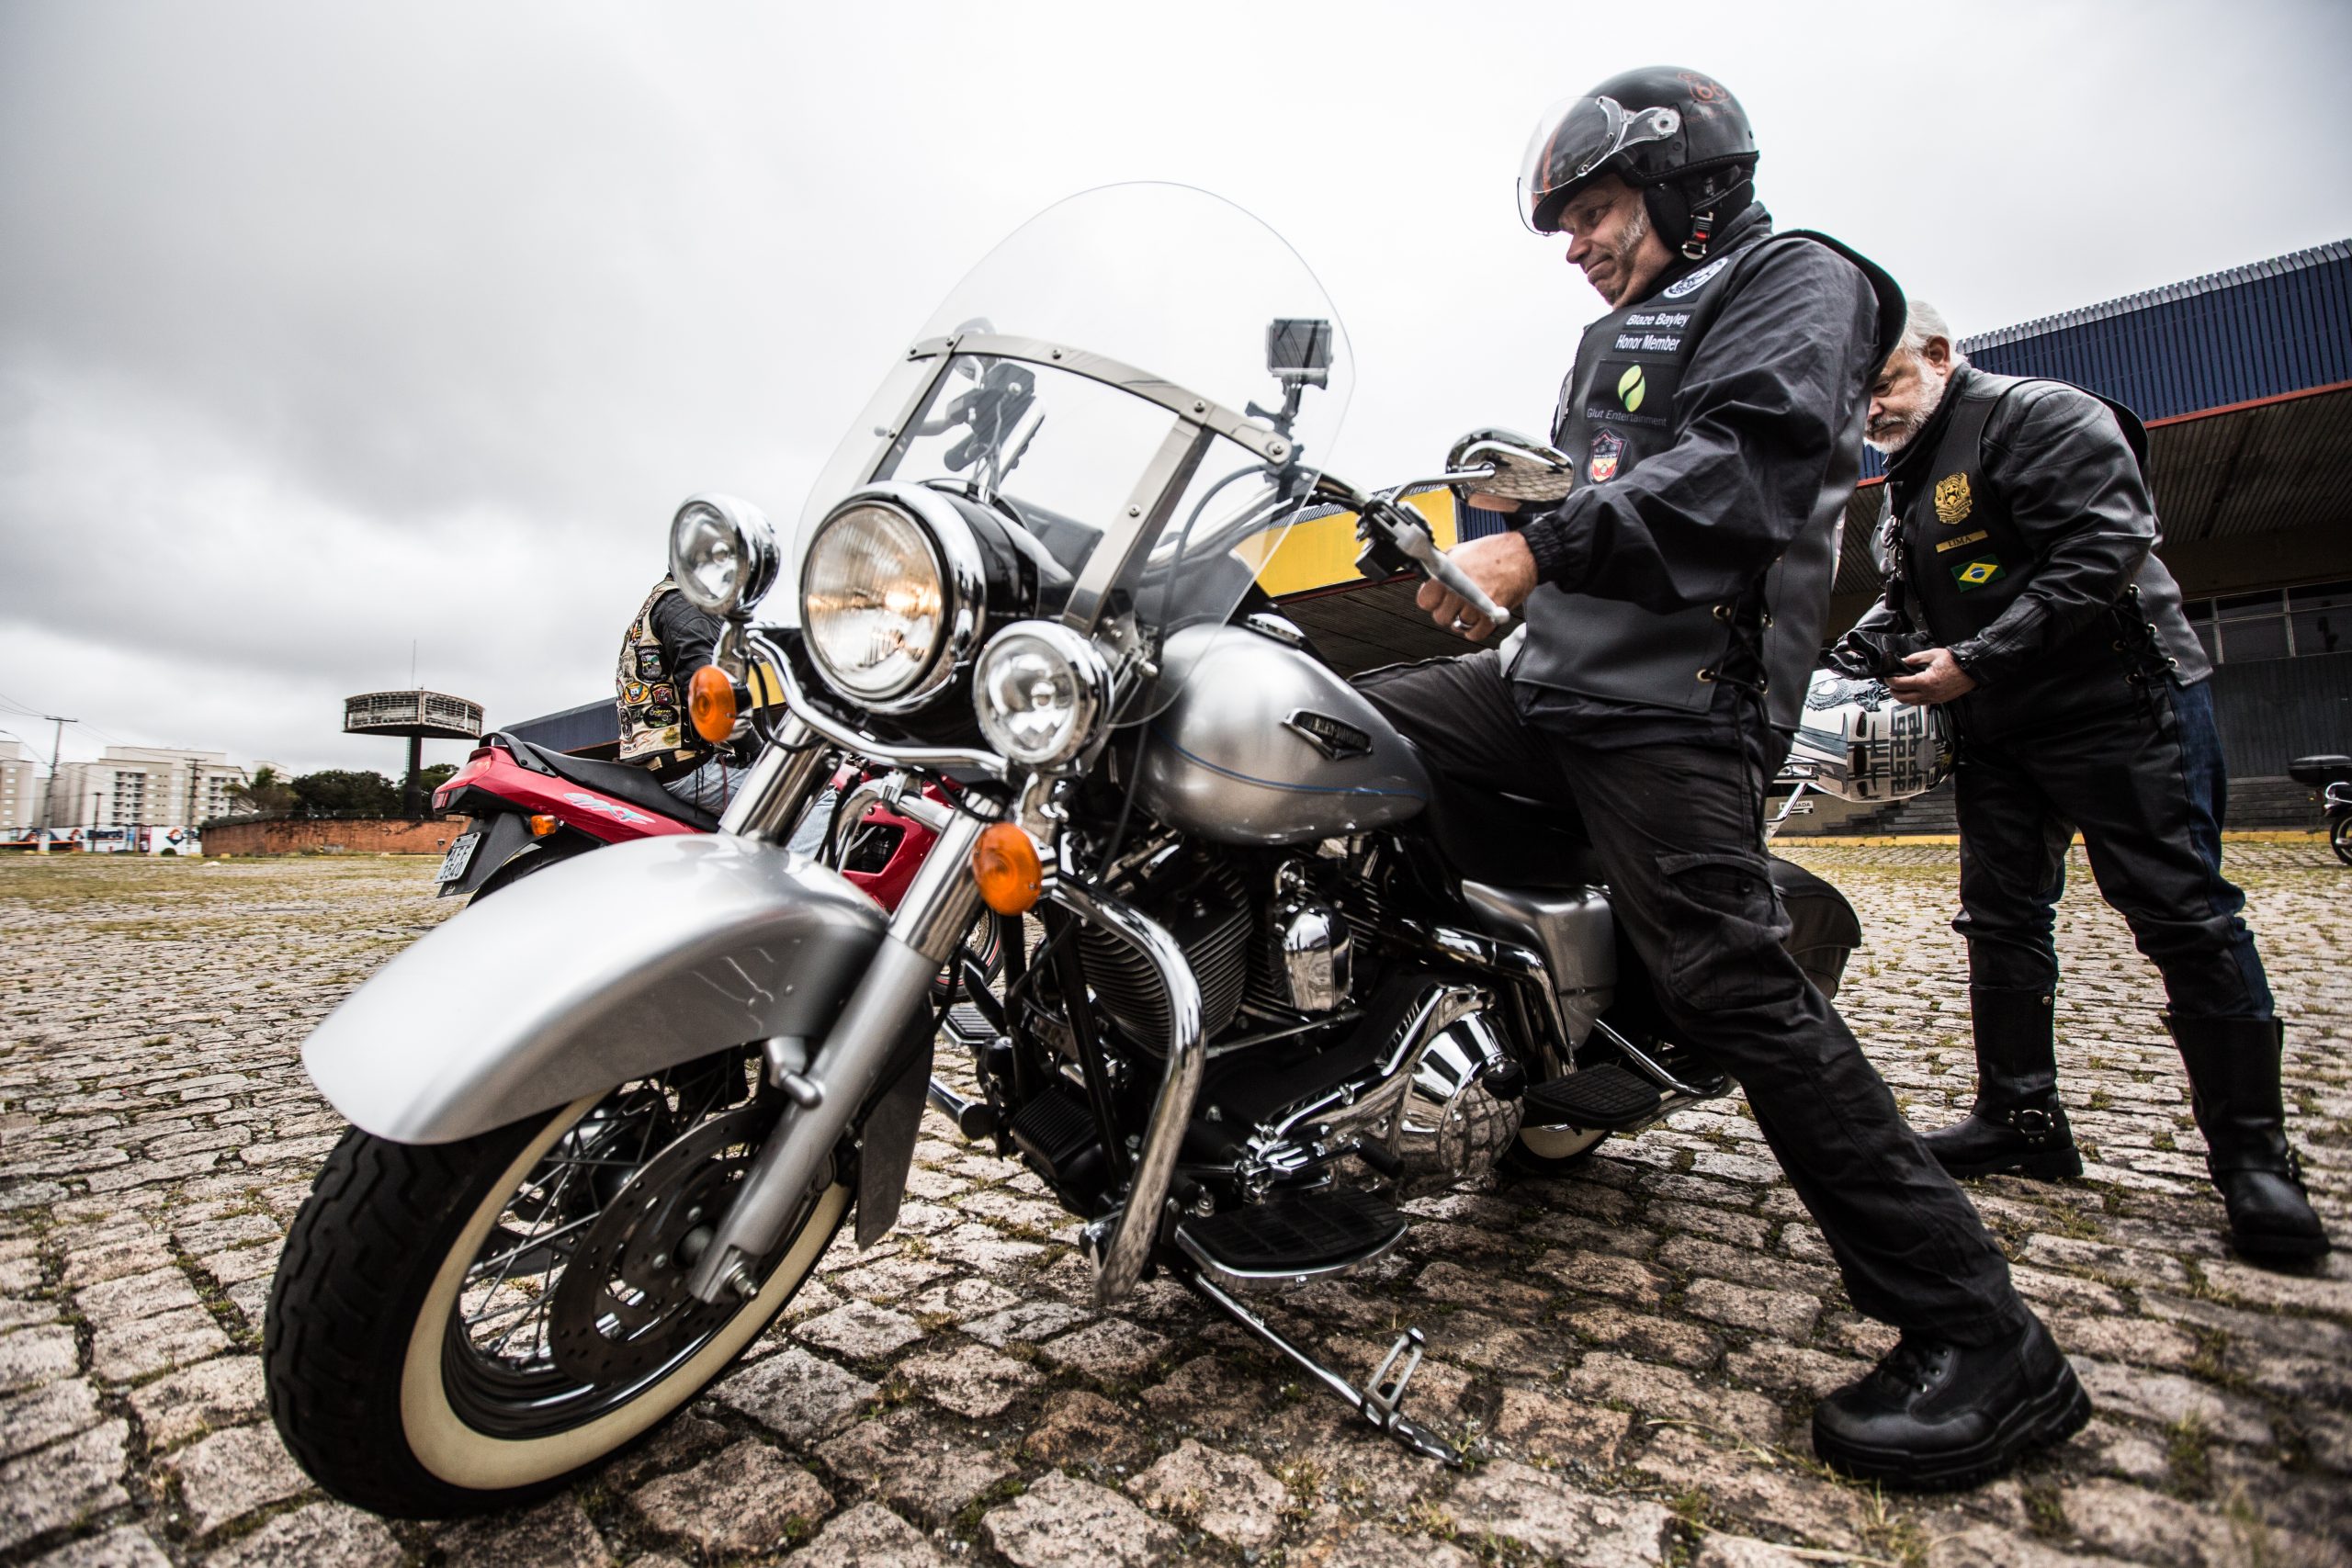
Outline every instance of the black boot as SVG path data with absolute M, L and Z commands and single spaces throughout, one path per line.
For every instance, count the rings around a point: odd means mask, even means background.
M 2279 1071 L 2284 1026 L 2276 1019 L 2183 1017 L 2167 1013 L 2165 1021 L 2188 1070 L 2194 1112 L 2208 1145 L 2207 1167 L 2226 1204 L 2229 1244 L 2245 1258 L 2257 1264 L 2307 1260 L 2329 1251 L 2329 1239 L 2308 1201 L 2297 1156 L 2285 1139 Z
M 2055 1088 L 2053 996 L 2046 991 L 1972 987 L 1970 991 L 1978 1073 L 1977 1099 L 1966 1121 L 1923 1135 L 1927 1147 L 1948 1173 L 1956 1178 L 2013 1172 L 2041 1180 L 2079 1176 L 2083 1167 Z
M 1817 1457 L 1844 1474 L 1896 1487 L 1930 1490 L 1970 1486 L 1999 1475 L 2028 1450 L 2063 1441 L 2088 1423 L 2091 1401 L 2041 1323 L 2029 1314 L 2023 1327 L 1993 1345 L 1970 1347 L 1908 1335 L 1868 1374 L 1817 1403 L 1812 1433 Z

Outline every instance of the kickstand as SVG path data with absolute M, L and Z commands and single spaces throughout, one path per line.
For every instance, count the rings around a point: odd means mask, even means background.
M 1432 1430 L 1401 1413 L 1400 1407 L 1408 1382 L 1420 1359 L 1425 1339 L 1418 1327 L 1400 1335 L 1371 1381 L 1369 1391 L 1360 1391 L 1340 1375 L 1320 1364 L 1231 1295 L 1196 1271 L 1182 1271 L 1183 1282 L 1258 1338 L 1295 1363 L 1361 1414 L 1374 1427 L 1410 1450 L 1460 1469 L 1464 1455 Z

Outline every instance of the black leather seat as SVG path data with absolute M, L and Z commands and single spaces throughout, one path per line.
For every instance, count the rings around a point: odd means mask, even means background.
M 1606 881 L 1580 813 L 1573 806 L 1555 806 L 1506 795 L 1458 790 L 1439 790 L 1424 818 L 1447 863 L 1463 878 L 1503 887 L 1532 889 L 1568 889 Z
M 484 744 L 497 744 L 509 750 L 522 766 L 554 776 L 706 832 L 717 830 L 718 817 L 669 793 L 646 769 L 628 764 L 592 760 L 545 749 L 504 733 L 484 736 Z

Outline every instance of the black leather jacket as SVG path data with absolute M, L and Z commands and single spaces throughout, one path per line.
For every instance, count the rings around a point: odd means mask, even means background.
M 1805 680 L 1823 637 L 1840 516 L 1857 480 L 1868 384 L 1902 318 L 1902 292 L 1891 277 L 1821 236 L 1771 238 L 1771 219 L 1753 205 L 1717 239 L 1715 260 L 1669 267 L 1643 302 L 1618 309 L 1586 330 L 1553 433 L 1578 466 L 1579 485 L 1556 510 L 1530 519 L 1523 531 L 1541 584 L 1524 609 L 1529 636 L 1510 672 L 1521 713 L 1589 744 L 1737 737 L 1744 710 L 1792 732 L 1800 716 Z
M 2128 698 L 2132 674 L 2189 685 L 2211 670 L 2181 610 L 2180 590 L 2154 552 L 2161 536 L 2140 462 L 2115 415 L 2099 399 L 2063 382 L 2026 379 L 2008 387 L 1987 414 L 1978 450 L 1982 475 L 2030 556 L 2016 592 L 1986 625 L 1956 617 L 1949 595 L 1932 604 L 1914 591 L 1899 608 L 1881 601 L 1856 624 L 1856 634 L 1926 633 L 1927 646 L 1945 646 L 1981 688 L 1961 701 L 1962 724 L 1981 733 L 2011 730 L 2093 704 Z M 1936 415 L 1891 463 L 1887 491 L 1894 518 L 1917 533 L 1922 489 L 1934 481 L 1944 434 L 1978 371 L 1960 367 Z M 1859 639 L 1849 637 L 1832 661 L 1847 666 L 1860 654 Z M 1933 561 L 1933 544 L 1914 539 L 1913 559 Z M 1893 564 L 1884 547 L 1894 541 L 1882 533 L 1881 570 Z

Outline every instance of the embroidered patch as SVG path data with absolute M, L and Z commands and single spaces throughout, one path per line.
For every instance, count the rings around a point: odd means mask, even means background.
M 1606 482 L 1617 473 L 1626 443 L 1623 438 L 1613 431 L 1603 429 L 1596 434 L 1591 443 L 1589 478 L 1594 483 Z
M 1983 557 L 1951 568 L 1953 577 L 1960 592 L 1965 592 L 1989 584 L 2005 577 L 2005 569 L 1996 558 Z
M 1936 544 L 1935 549 L 1939 554 L 1985 540 L 1989 536 L 1987 531 L 1980 529 Z
M 1637 365 L 1627 367 L 1616 383 L 1616 394 L 1621 404 L 1628 412 L 1637 412 L 1645 398 L 1646 388 L 1642 367 Z
M 1723 269 L 1733 257 L 1726 255 L 1716 259 L 1661 291 L 1661 298 L 1671 299 L 1682 299 L 1696 291 Z
M 1934 505 L 1939 520 L 1948 525 L 1957 525 L 1968 517 L 1973 508 L 1973 500 L 1967 476 L 1963 471 L 1949 475 L 1938 482 L 1934 495 Z

